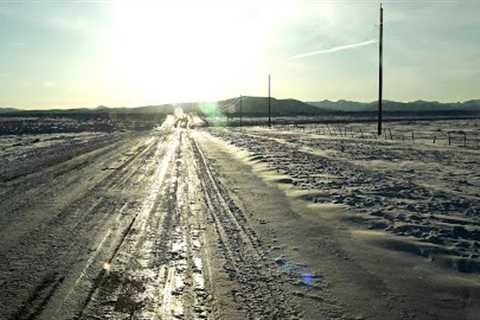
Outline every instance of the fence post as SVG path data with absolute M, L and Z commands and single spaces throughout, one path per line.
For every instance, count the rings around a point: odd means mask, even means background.
M 436 142 L 436 136 L 433 136 L 433 144 L 437 143 Z
M 391 128 L 388 128 L 390 137 L 390 140 L 393 140 L 393 136 L 392 133 Z
M 451 135 L 449 131 L 448 133 L 448 144 L 450 147 L 451 143 Z
M 412 131 L 412 141 L 414 144 L 415 140 L 414 131 Z

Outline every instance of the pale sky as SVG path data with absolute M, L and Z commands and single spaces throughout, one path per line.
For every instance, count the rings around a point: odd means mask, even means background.
M 138 0 L 84 1 L 12 1 L 2 0 L 0 6 L 0 106 L 13 106 L 25 108 L 119 106 L 133 106 L 179 102 L 216 100 L 241 95 L 266 96 L 267 74 L 272 73 L 272 95 L 278 98 L 295 98 L 303 100 L 343 99 L 373 102 L 377 97 L 378 1 L 360 0 L 343 1 L 239 0 L 144 1 Z M 419 100 L 458 101 L 479 98 L 480 68 L 480 1 L 472 0 L 453 1 L 441 0 L 394 1 L 384 1 L 385 99 L 404 101 Z

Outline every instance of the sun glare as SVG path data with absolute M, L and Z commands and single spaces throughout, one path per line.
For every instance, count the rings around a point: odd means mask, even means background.
M 266 29 L 254 15 L 246 20 L 249 8 L 238 3 L 226 3 L 219 1 L 178 1 L 174 2 L 158 1 L 114 1 L 113 6 L 113 18 L 111 42 L 110 80 L 120 86 L 128 88 L 130 94 L 145 100 L 154 101 L 164 100 L 179 101 L 191 98 L 208 100 L 218 98 L 219 92 L 227 92 L 232 88 L 225 87 L 245 80 L 249 71 L 261 69 L 264 62 Z

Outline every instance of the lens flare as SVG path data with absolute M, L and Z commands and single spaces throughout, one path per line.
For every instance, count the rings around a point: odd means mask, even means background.
M 103 265 L 103 269 L 108 272 L 111 270 L 111 263 L 107 262 L 106 261 Z

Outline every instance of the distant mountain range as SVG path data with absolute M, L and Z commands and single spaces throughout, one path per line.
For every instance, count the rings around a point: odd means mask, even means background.
M 408 112 L 412 113 L 419 112 L 443 112 L 447 111 L 460 112 L 480 112 L 480 100 L 471 100 L 463 102 L 449 103 L 442 103 L 434 101 L 425 101 L 421 100 L 410 102 L 399 102 L 384 100 L 383 103 L 383 110 L 386 112 Z M 307 102 L 309 104 L 324 110 L 340 112 L 376 112 L 378 108 L 378 102 L 373 102 L 367 103 L 343 100 L 336 101 L 324 100 L 323 101 Z
M 79 114 L 87 113 L 100 114 L 165 114 L 174 112 L 176 108 L 180 107 L 186 112 L 191 112 L 213 116 L 227 115 L 236 116 L 241 112 L 245 115 L 255 116 L 266 115 L 268 108 L 268 98 L 245 96 L 240 99 L 240 97 L 213 102 L 168 104 L 133 107 L 119 107 L 113 108 L 102 105 L 92 109 L 86 108 L 39 110 L 23 110 L 11 108 L 0 108 L 0 113 L 4 115 L 28 115 L 61 114 L 66 115 L 74 113 Z M 368 103 L 344 100 L 334 101 L 327 100 L 308 102 L 304 102 L 294 99 L 279 99 L 271 98 L 271 105 L 272 115 L 277 116 L 310 115 L 348 114 L 357 115 L 375 113 L 379 103 L 373 102 Z M 450 115 L 473 114 L 480 114 L 480 100 L 471 100 L 463 102 L 449 103 L 443 103 L 432 101 L 397 102 L 385 100 L 383 106 L 385 113 L 398 114 L 446 114 Z
M 26 114 L 63 113 L 110 113 L 114 114 L 133 113 L 142 113 L 146 114 L 153 113 L 172 113 L 176 109 L 180 107 L 184 112 L 191 112 L 209 115 L 216 115 L 235 114 L 241 112 L 252 115 L 265 114 L 268 109 L 268 98 L 264 97 L 251 97 L 245 96 L 241 98 L 234 98 L 212 102 L 196 103 L 184 103 L 142 106 L 138 107 L 117 107 L 113 108 L 102 105 L 92 109 L 85 108 L 65 109 L 37 110 L 24 110 L 8 108 L 0 108 L 0 113 L 9 113 L 13 112 Z M 273 115 L 290 115 L 294 114 L 305 115 L 310 115 L 323 113 L 324 111 L 317 107 L 294 99 L 279 99 L 271 98 L 271 110 Z
M 13 112 L 19 111 L 18 109 L 6 107 L 0 107 L 0 113 L 4 113 Z
M 265 114 L 268 109 L 268 98 L 264 97 L 255 97 L 245 96 L 240 99 L 239 97 L 211 102 L 170 104 L 145 106 L 130 108 L 109 108 L 101 105 L 93 110 L 104 112 L 127 113 L 172 113 L 175 109 L 180 107 L 185 112 L 193 112 L 212 116 L 231 115 L 237 114 L 241 112 L 252 115 Z M 322 114 L 326 111 L 313 105 L 294 99 L 279 99 L 271 98 L 271 110 L 273 115 L 290 115 L 294 114 L 307 115 Z
M 225 100 L 218 102 L 219 109 L 225 114 L 237 114 L 241 112 L 248 115 L 265 114 L 268 112 L 268 98 L 264 97 L 255 97 L 243 96 L 245 97 Z M 273 115 L 281 116 L 296 115 L 314 115 L 323 114 L 327 111 L 310 104 L 294 99 L 279 99 L 271 98 L 271 111 Z

